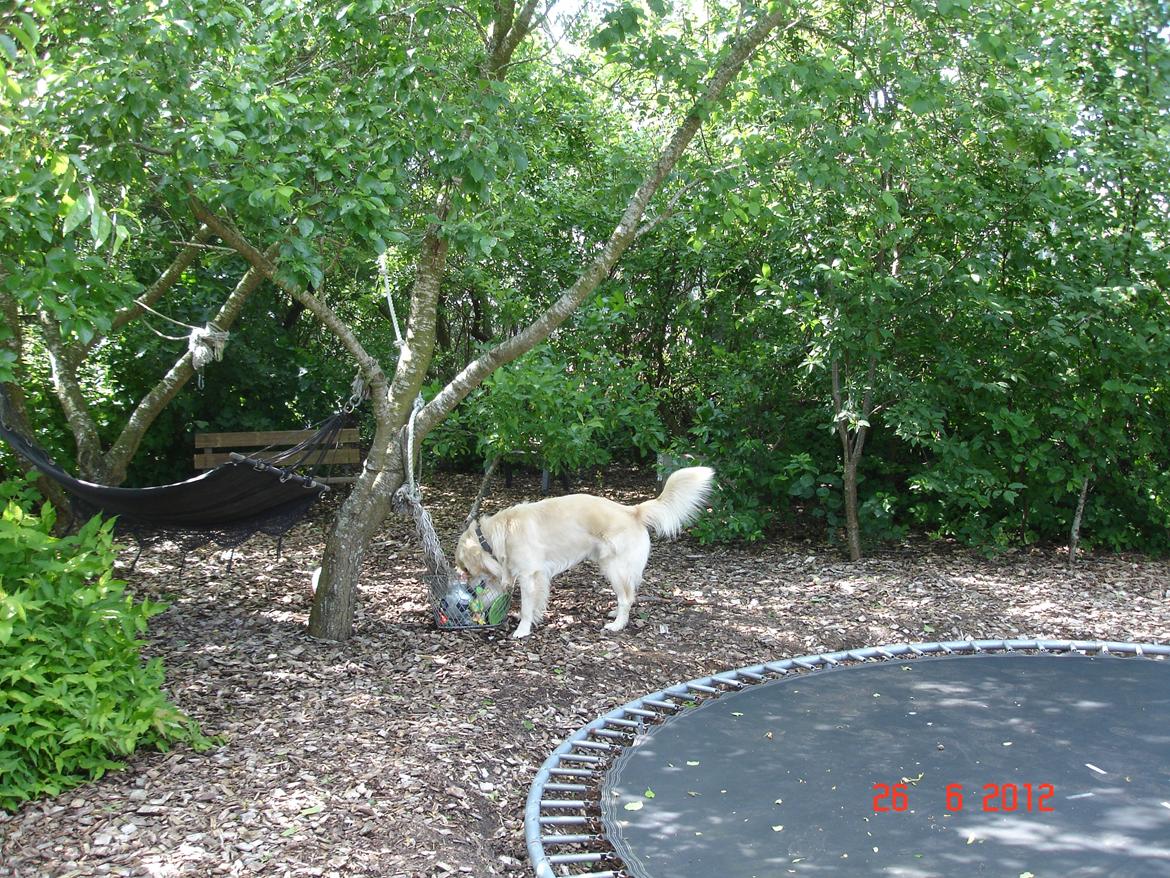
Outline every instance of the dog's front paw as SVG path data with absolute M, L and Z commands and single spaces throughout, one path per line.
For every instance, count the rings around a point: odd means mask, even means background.
M 520 639 L 529 636 L 531 632 L 531 627 L 527 624 L 520 624 L 511 636 L 511 639 Z
M 603 630 L 615 633 L 619 632 L 626 627 L 626 622 L 619 623 L 615 618 L 615 620 L 603 626 Z

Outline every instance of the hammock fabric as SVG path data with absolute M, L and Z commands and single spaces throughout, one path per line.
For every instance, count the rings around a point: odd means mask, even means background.
M 168 534 L 191 548 L 211 541 L 232 548 L 259 532 L 279 538 L 301 518 L 329 487 L 292 471 L 294 467 L 311 466 L 314 456 L 320 457 L 347 417 L 344 413 L 332 416 L 310 440 L 270 461 L 241 457 L 186 481 L 156 487 L 136 488 L 109 487 L 77 479 L 57 466 L 43 451 L 0 419 L 0 437 L 42 473 L 60 484 L 69 495 L 75 511 L 81 518 L 97 514 L 117 517 L 117 529 L 145 541 Z

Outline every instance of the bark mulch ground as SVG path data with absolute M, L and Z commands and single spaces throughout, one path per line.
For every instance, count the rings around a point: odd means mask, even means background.
M 171 607 L 152 622 L 149 652 L 164 659 L 171 698 L 225 743 L 211 752 L 138 753 L 121 772 L 0 819 L 0 878 L 43 876 L 517 876 L 530 874 L 523 844 L 522 806 L 535 770 L 560 740 L 597 715 L 666 685 L 761 661 L 876 644 L 970 638 L 1024 638 L 1170 641 L 1170 563 L 1138 557 L 1086 557 L 1071 573 L 1056 552 L 1020 552 L 991 558 L 935 542 L 909 542 L 852 565 L 835 549 L 813 541 L 777 540 L 747 547 L 703 547 L 688 538 L 655 544 L 632 626 L 617 636 L 601 631 L 613 599 L 588 564 L 556 580 L 546 623 L 527 639 L 436 632 L 431 622 L 417 544 L 410 523 L 391 519 L 365 562 L 355 636 L 344 644 L 317 642 L 305 635 L 311 581 L 328 521 L 328 509 L 291 533 L 279 558 L 273 542 L 259 537 L 229 557 L 211 547 L 181 559 L 163 546 L 122 573 L 138 595 L 167 600 Z M 473 476 L 437 476 L 424 495 L 449 550 L 479 484 Z M 586 489 L 631 503 L 656 494 L 654 479 L 626 473 Z M 522 479 L 486 499 L 485 513 L 537 495 L 536 481 Z

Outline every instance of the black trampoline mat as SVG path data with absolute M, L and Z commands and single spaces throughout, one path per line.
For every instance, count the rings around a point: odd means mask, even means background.
M 602 787 L 602 817 L 607 836 L 633 875 L 645 878 L 767 878 L 789 875 L 864 876 L 1042 878 L 1165 878 L 1170 875 L 1170 662 L 1131 658 L 1013 654 L 933 658 L 861 664 L 781 678 L 709 701 L 652 728 L 616 760 Z M 875 802 L 875 784 L 904 784 L 905 802 L 890 796 Z M 961 807 L 948 810 L 947 789 L 961 784 Z M 906 808 L 876 812 L 875 805 Z

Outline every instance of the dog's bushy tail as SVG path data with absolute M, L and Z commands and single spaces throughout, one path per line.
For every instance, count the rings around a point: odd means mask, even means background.
M 697 516 L 713 486 L 714 471 L 708 467 L 698 466 L 678 470 L 668 478 L 659 497 L 635 506 L 635 513 L 639 520 L 658 535 L 670 537 L 674 536 Z

